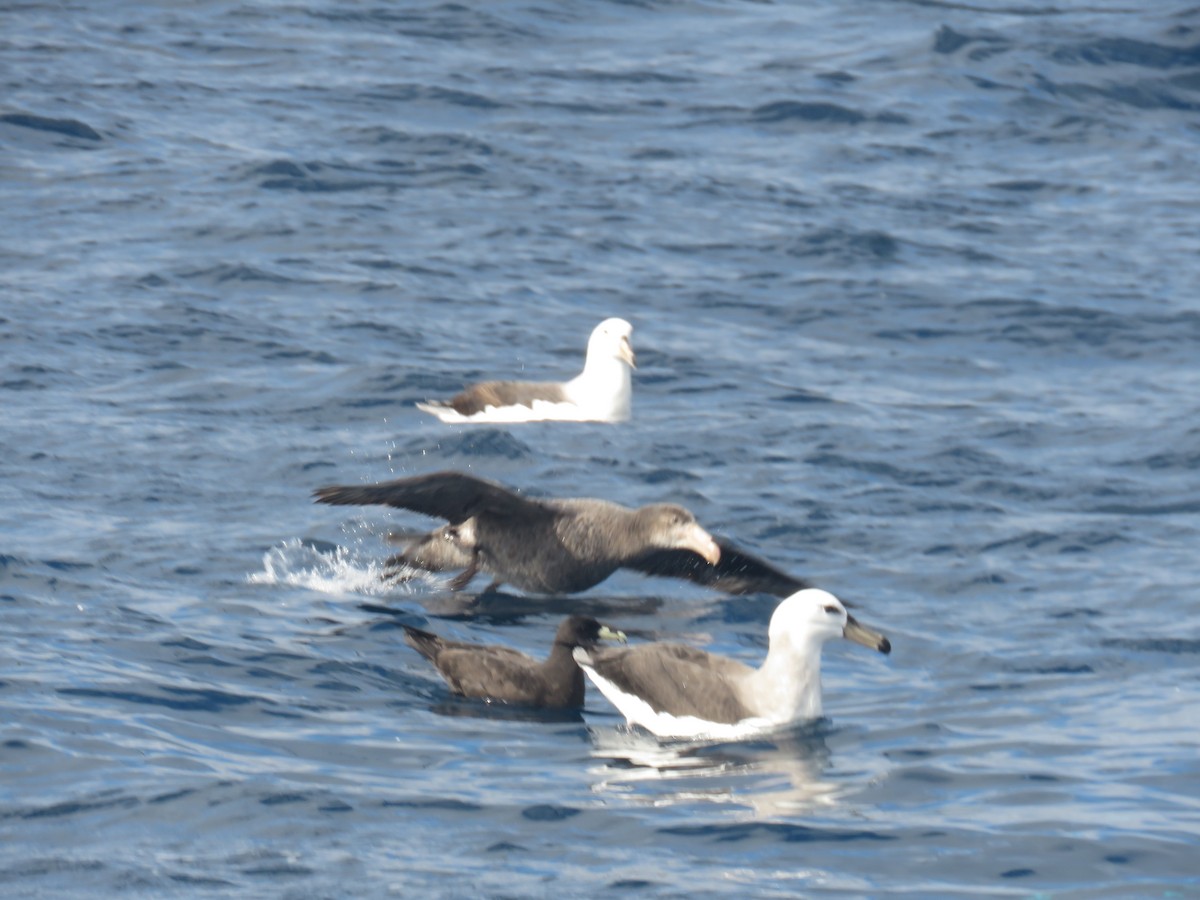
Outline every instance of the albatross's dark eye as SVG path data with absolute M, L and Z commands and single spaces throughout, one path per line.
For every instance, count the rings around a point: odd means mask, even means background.
M 834 605 L 830 604 L 823 607 L 824 611 L 829 614 L 838 614 L 840 611 L 838 607 Z

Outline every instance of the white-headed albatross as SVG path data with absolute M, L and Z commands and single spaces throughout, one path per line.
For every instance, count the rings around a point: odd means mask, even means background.
M 514 423 L 549 420 L 618 422 L 630 419 L 631 403 L 631 369 L 636 367 L 631 341 L 632 325 L 623 319 L 609 318 L 597 325 L 589 339 L 583 372 L 567 382 L 489 381 L 473 384 L 448 400 L 417 403 L 418 408 L 448 423 Z
M 462 570 L 451 582 L 453 590 L 462 590 L 479 571 L 493 576 L 489 590 L 508 584 L 528 593 L 558 595 L 583 591 L 603 581 L 621 567 L 653 575 L 686 579 L 731 593 L 771 593 L 784 597 L 808 584 L 723 541 L 715 540 L 686 508 L 672 504 L 653 504 L 634 509 L 605 500 L 588 498 L 563 499 L 526 497 L 494 482 L 461 472 L 448 471 L 409 477 L 373 485 L 323 487 L 314 492 L 318 502 L 336 505 L 382 504 L 445 519 L 448 524 L 420 537 L 387 561 L 384 578 L 403 577 L 409 569 L 432 571 Z
M 889 639 L 857 622 L 838 599 L 828 592 L 813 588 L 801 590 L 781 602 L 770 619 L 768 654 L 759 669 L 684 644 L 657 642 L 625 648 L 578 648 L 573 654 L 587 676 L 627 719 L 660 737 L 722 739 L 736 739 L 822 716 L 820 668 L 822 646 L 830 638 L 843 637 L 884 653 L 891 652 Z
M 435 666 L 454 693 L 468 697 L 550 709 L 578 709 L 584 705 L 584 675 L 572 657 L 573 649 L 595 647 L 600 640 L 625 641 L 625 635 L 586 616 L 575 615 L 565 619 L 557 630 L 551 650 L 544 662 L 508 647 L 451 641 L 414 627 L 405 626 L 406 642 Z

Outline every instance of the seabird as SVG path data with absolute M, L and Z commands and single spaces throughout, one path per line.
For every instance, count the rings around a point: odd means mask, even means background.
M 609 318 L 597 325 L 589 339 L 583 372 L 566 382 L 489 381 L 471 385 L 447 401 L 431 400 L 415 406 L 447 423 L 485 422 L 492 423 L 514 423 L 546 420 L 619 422 L 630 419 L 631 395 L 631 369 L 636 368 L 631 342 L 632 326 L 621 318 Z
M 576 615 L 565 619 L 558 628 L 549 656 L 542 662 L 508 647 L 451 641 L 414 627 L 405 626 L 406 642 L 435 666 L 454 693 L 467 697 L 553 709 L 577 709 L 583 706 L 585 684 L 583 674 L 572 655 L 574 648 L 594 648 L 599 640 L 626 641 L 625 635 L 589 617 Z
M 820 664 L 822 646 L 828 639 L 840 636 L 888 654 L 892 646 L 885 636 L 856 622 L 837 598 L 824 590 L 804 589 L 781 601 L 770 619 L 768 654 L 759 668 L 679 643 L 658 642 L 627 648 L 578 648 L 573 655 L 588 677 L 632 725 L 640 725 L 660 737 L 735 739 L 822 716 Z
M 675 504 L 653 504 L 634 509 L 601 499 L 584 498 L 562 499 L 525 497 L 494 482 L 463 473 L 450 471 L 399 479 L 370 486 L 327 486 L 313 492 L 318 502 L 336 505 L 382 504 L 445 519 L 449 523 L 419 538 L 386 562 L 385 578 L 403 575 L 406 567 L 429 571 L 462 570 L 450 583 L 453 590 L 462 590 L 480 570 L 494 577 L 488 591 L 507 583 L 528 593 L 560 595 L 584 591 L 623 567 L 658 576 L 683 578 L 731 593 L 772 593 L 782 597 L 808 585 L 755 557 L 713 537 L 699 525 L 690 511 Z

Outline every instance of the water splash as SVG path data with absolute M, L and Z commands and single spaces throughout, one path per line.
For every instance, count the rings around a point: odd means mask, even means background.
M 263 571 L 248 574 L 247 579 L 250 584 L 299 586 L 330 594 L 360 593 L 373 596 L 390 595 L 399 592 L 412 594 L 414 583 L 425 589 L 436 580 L 428 573 L 413 571 L 411 579 L 399 582 L 382 580 L 383 566 L 377 559 L 364 559 L 357 548 L 335 545 L 324 545 L 292 537 L 263 554 Z

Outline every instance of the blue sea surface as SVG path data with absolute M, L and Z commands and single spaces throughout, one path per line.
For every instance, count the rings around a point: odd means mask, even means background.
M 1200 893 L 1200 10 L 1191 2 L 602 0 L 389 3 L 348 0 L 28 3 L 0 8 L 0 892 L 3 896 L 1184 897 Z M 435 575 L 392 587 L 379 581 L 388 530 L 439 524 L 397 509 L 314 506 L 311 491 L 444 469 L 463 469 L 534 494 L 685 503 L 709 529 L 834 592 L 893 641 L 890 658 L 841 641 L 825 648 L 825 719 L 754 741 L 702 745 L 659 741 L 629 727 L 595 690 L 581 714 L 551 714 L 459 699 L 402 640 L 401 624 L 544 655 L 561 616 L 582 609 L 642 639 L 683 640 L 752 664 L 762 657 L 774 601 L 623 572 L 578 597 L 501 596 L 473 607 Z M 449 427 L 413 408 L 486 376 L 560 380 L 578 372 L 590 328 L 609 315 L 632 321 L 638 361 L 632 422 Z

